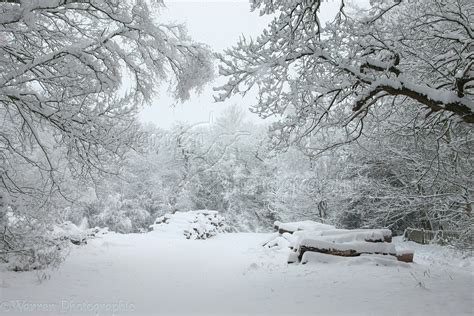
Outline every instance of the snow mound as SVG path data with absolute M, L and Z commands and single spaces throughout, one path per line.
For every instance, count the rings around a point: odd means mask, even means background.
M 156 219 L 153 225 L 149 226 L 152 230 L 163 234 L 184 236 L 187 239 L 207 239 L 220 233 L 224 232 L 225 228 L 224 218 L 217 211 L 207 210 L 195 210 L 197 211 L 181 212 L 177 212 L 173 214 L 166 214 Z

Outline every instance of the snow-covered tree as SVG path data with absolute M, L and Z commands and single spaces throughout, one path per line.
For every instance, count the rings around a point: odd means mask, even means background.
M 399 232 L 409 225 L 434 229 L 455 229 L 469 236 L 472 228 L 472 155 L 474 112 L 474 27 L 474 3 L 467 0 L 435 0 L 419 1 L 397 0 L 371 0 L 368 9 L 355 8 L 357 1 L 340 1 L 340 9 L 332 21 L 323 26 L 319 19 L 319 9 L 327 4 L 320 0 L 298 1 L 252 0 L 251 7 L 263 14 L 275 15 L 273 21 L 257 39 L 241 39 L 237 45 L 218 56 L 221 62 L 220 73 L 227 78 L 227 83 L 218 89 L 217 100 L 224 100 L 235 94 L 245 94 L 251 89 L 258 89 L 258 98 L 252 109 L 263 118 L 273 117 L 275 121 L 270 128 L 273 146 L 278 149 L 299 148 L 314 161 L 315 171 L 289 173 L 290 168 L 280 168 L 282 180 L 273 187 L 280 215 L 286 215 L 285 206 L 291 206 L 293 213 L 305 216 L 316 213 L 314 202 L 303 197 L 306 191 L 313 200 L 326 199 L 332 222 L 347 227 L 389 226 Z M 304 183 L 303 178 L 314 184 L 293 189 L 288 183 Z M 316 158 L 324 152 L 329 156 L 329 160 Z
M 81 173 L 89 168 L 108 169 L 103 159 L 122 155 L 122 146 L 129 146 L 132 140 L 128 134 L 139 103 L 150 99 L 163 79 L 173 72 L 176 78 L 175 95 L 178 99 L 188 99 L 190 90 L 199 88 L 210 78 L 211 70 L 208 50 L 202 45 L 194 43 L 187 35 L 182 25 L 168 25 L 158 23 L 155 14 L 161 3 L 146 1 L 18 1 L 2 1 L 0 24 L 1 40 L 0 70 L 2 74 L 0 81 L 1 116 L 3 121 L 1 139 L 3 160 L 11 160 L 11 156 L 16 156 L 36 167 L 52 174 L 56 167 L 50 158 L 53 144 L 65 148 L 64 154 L 72 165 L 77 164 L 76 172 Z M 2 183 L 11 189 L 15 186 L 14 179 L 6 174 L 7 170 L 1 170 Z M 27 148 L 40 148 L 43 157 L 31 157 Z M 49 145 L 43 134 L 49 134 L 52 140 Z
M 402 112 L 403 118 L 394 115 L 385 120 L 379 119 L 386 116 L 384 111 L 380 111 L 376 117 L 371 117 L 366 128 L 372 130 L 376 128 L 379 134 L 377 138 L 361 137 L 358 141 L 344 149 L 350 153 L 339 165 L 339 176 L 350 183 L 340 204 L 343 212 L 337 215 L 339 222 L 357 218 L 361 226 L 387 226 L 400 234 L 406 227 L 416 227 L 434 230 L 452 230 L 460 232 L 460 238 L 468 242 L 472 227 L 473 173 L 474 159 L 472 155 L 474 139 L 469 125 L 440 123 L 421 124 L 426 119 L 418 116 L 416 111 L 406 109 Z M 407 119 L 411 124 L 400 124 Z
M 188 99 L 192 90 L 199 91 L 211 77 L 213 70 L 210 51 L 205 45 L 194 42 L 188 35 L 183 25 L 160 23 L 158 17 L 163 1 L 133 0 L 120 1 L 110 0 L 47 0 L 43 1 L 9 0 L 0 2 L 0 191 L 8 193 L 10 212 L 31 216 L 49 222 L 43 215 L 39 216 L 39 208 L 49 212 L 55 207 L 53 199 L 55 195 L 73 199 L 75 194 L 68 194 L 68 187 L 77 192 L 78 183 L 72 184 L 72 179 L 93 177 L 97 173 L 116 173 L 119 162 L 128 150 L 139 145 L 140 133 L 134 117 L 142 104 L 148 102 L 166 78 L 171 83 L 170 87 L 178 101 Z M 39 230 L 40 221 L 36 221 L 33 228 Z
M 474 3 L 469 0 L 429 0 L 425 1 L 387 0 L 372 0 L 369 9 L 363 10 L 348 9 L 347 1 L 341 1 L 341 9 L 332 22 L 322 26 L 317 13 L 324 1 L 314 0 L 294 1 L 252 0 L 252 10 L 260 10 L 260 14 L 275 14 L 275 18 L 256 40 L 242 38 L 236 46 L 219 56 L 221 61 L 220 74 L 228 78 L 227 83 L 221 87 L 217 100 L 223 100 L 236 93 L 244 93 L 255 87 L 259 93 L 258 103 L 252 109 L 262 117 L 276 116 L 279 120 L 272 126 L 275 145 L 285 146 L 289 143 L 298 143 L 307 135 L 329 131 L 331 139 L 305 148 L 318 152 L 329 147 L 356 139 L 362 132 L 365 118 L 370 114 L 373 108 L 389 102 L 394 110 L 404 103 L 408 103 L 422 115 L 435 116 L 447 121 L 461 121 L 468 124 L 474 123 L 474 57 L 472 52 L 474 43 Z
M 157 15 L 161 1 L 71 1 L 67 0 L 39 1 L 18 1 L 11 0 L 0 3 L 0 73 L 0 96 L 2 127 L 0 138 L 2 160 L 9 161 L 15 156 L 52 175 L 57 168 L 51 157 L 52 147 L 60 146 L 74 172 L 80 174 L 92 169 L 108 170 L 107 159 L 121 156 L 124 148 L 136 141 L 131 130 L 138 105 L 149 100 L 165 78 L 172 73 L 175 78 L 174 94 L 179 99 L 188 99 L 190 90 L 199 89 L 208 81 L 212 72 L 208 48 L 189 39 L 183 25 L 163 24 L 158 22 Z M 2 169 L 0 175 L 8 190 L 13 190 L 16 185 L 12 171 Z M 38 148 L 41 153 L 32 158 L 29 148 Z

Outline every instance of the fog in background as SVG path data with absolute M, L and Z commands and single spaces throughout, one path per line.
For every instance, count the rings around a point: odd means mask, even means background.
M 236 44 L 241 36 L 250 37 L 257 37 L 272 19 L 268 16 L 259 16 L 259 12 L 250 12 L 250 3 L 244 0 L 236 1 L 221 0 L 217 1 L 181 0 L 165 1 L 166 8 L 162 12 L 161 16 L 164 22 L 172 21 L 186 24 L 189 34 L 195 41 L 202 42 L 210 46 L 213 51 L 220 52 Z M 211 123 L 229 106 L 236 104 L 245 109 L 250 114 L 246 117 L 254 122 L 261 122 L 260 118 L 248 110 L 249 106 L 254 103 L 257 95 L 256 91 L 252 91 L 244 98 L 236 96 L 222 103 L 215 103 L 213 97 L 213 87 L 220 85 L 225 81 L 217 77 L 213 82 L 209 84 L 200 95 L 192 95 L 190 100 L 183 103 L 175 102 L 168 91 L 166 84 L 160 89 L 160 93 L 154 99 L 151 105 L 147 105 L 140 114 L 140 120 L 144 122 L 151 122 L 162 128 L 168 128 L 177 122 L 187 122 L 191 124 L 202 123 Z M 334 16 L 340 5 L 337 1 L 328 1 L 323 3 L 321 10 L 321 22 L 325 23 Z

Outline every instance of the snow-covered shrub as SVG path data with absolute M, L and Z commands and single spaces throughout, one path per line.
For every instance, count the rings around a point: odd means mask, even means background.
M 84 225 L 78 226 L 70 222 L 66 222 L 53 225 L 42 225 L 41 222 L 34 220 L 27 222 L 22 218 L 15 217 L 10 214 L 8 225 L 3 235 L 4 245 L 0 257 L 6 265 L 8 269 L 15 271 L 26 271 L 43 269 L 49 267 L 55 267 L 62 263 L 66 257 L 72 244 L 77 245 L 82 245 L 86 244 L 88 239 L 103 235 L 108 232 L 108 228 L 86 228 Z
M 87 234 L 85 230 L 80 228 L 74 224 L 70 222 L 65 222 L 58 225 L 54 226 L 52 230 L 52 234 L 55 239 L 64 240 L 68 240 L 77 245 L 82 244 L 86 242 Z
M 70 243 L 68 238 L 58 238 L 58 235 L 43 222 L 30 218 L 15 216 L 9 211 L 2 233 L 2 248 L 0 251 L 0 258 L 6 265 L 8 269 L 16 271 L 24 271 L 42 269 L 51 266 L 57 266 L 62 262 L 67 254 L 67 250 Z
M 15 271 L 23 271 L 38 270 L 50 267 L 55 267 L 63 262 L 67 254 L 67 244 L 65 241 L 49 240 L 45 238 L 41 241 L 46 244 L 31 245 L 31 247 L 21 251 L 9 254 L 7 269 Z
M 105 234 L 109 233 L 109 231 L 108 227 L 100 228 L 102 227 L 93 227 L 95 228 L 90 228 L 86 230 L 86 232 L 87 238 L 91 238 L 105 235 Z
M 139 205 L 138 201 L 134 200 L 122 200 L 120 194 L 111 194 L 104 199 L 88 204 L 85 208 L 85 214 L 91 226 L 106 227 L 113 231 L 121 233 L 126 233 L 141 232 L 145 231 L 150 222 L 150 214 Z
M 216 235 L 225 231 L 225 227 L 224 218 L 217 211 L 205 210 L 196 210 L 198 211 L 181 212 L 177 212 L 173 214 L 167 214 L 156 219 L 154 224 L 149 227 L 154 231 L 164 233 L 181 235 L 188 239 L 206 239 Z
M 150 216 L 149 212 L 141 208 L 137 207 L 130 207 L 132 208 L 127 208 L 125 211 L 125 215 L 130 221 L 131 222 L 132 232 L 145 232 L 147 231 L 147 227 L 150 223 Z
M 107 209 L 106 211 L 100 214 L 95 218 L 96 222 L 99 226 L 103 226 L 108 227 L 113 231 L 120 233 L 128 233 L 132 232 L 132 223 L 129 218 L 125 216 L 124 212 L 119 210 Z

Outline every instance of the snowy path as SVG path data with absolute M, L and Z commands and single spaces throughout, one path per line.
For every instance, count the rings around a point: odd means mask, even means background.
M 105 313 L 112 305 L 89 305 L 81 304 L 121 304 L 120 311 L 132 311 L 148 315 L 226 315 L 231 314 L 254 315 L 458 315 L 471 315 L 473 311 L 473 275 L 471 267 L 461 268 L 419 264 L 398 264 L 394 266 L 377 266 L 373 263 L 357 264 L 328 264 L 286 265 L 286 250 L 277 251 L 263 248 L 258 245 L 269 237 L 265 234 L 224 234 L 205 241 L 198 241 L 168 238 L 156 233 L 127 235 L 109 234 L 99 239 L 91 240 L 87 246 L 75 247 L 66 261 L 58 270 L 48 271 L 50 279 L 38 283 L 41 272 L 16 273 L 3 271 L 0 292 L 3 312 L 24 309 L 53 310 L 52 314 L 73 310 L 77 312 L 87 308 Z M 47 307 L 30 303 L 49 303 Z

